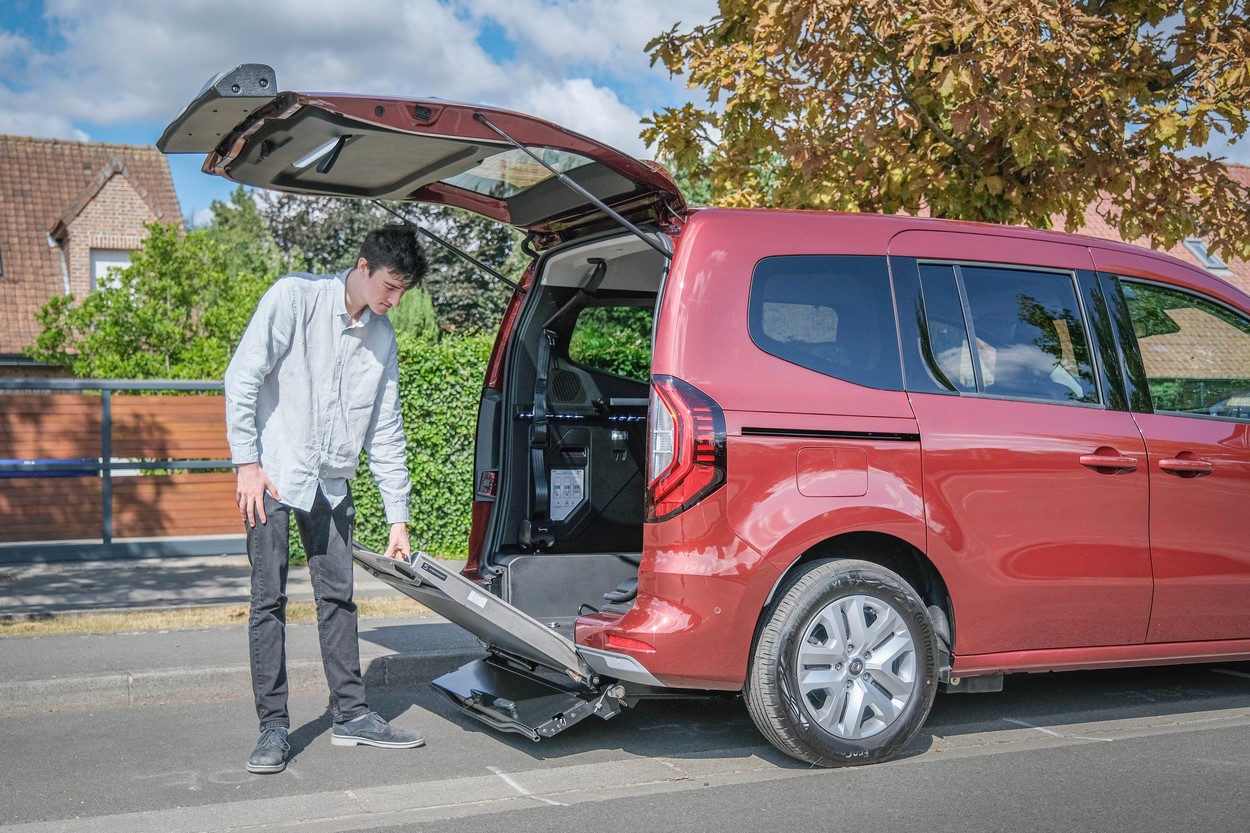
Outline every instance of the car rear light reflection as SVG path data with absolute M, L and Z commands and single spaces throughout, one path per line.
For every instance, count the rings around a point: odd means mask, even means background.
M 658 521 L 672 517 L 693 506 L 724 484 L 726 454 L 723 412 L 714 400 L 682 380 L 668 376 L 655 376 L 653 382 L 648 421 L 649 431 L 647 521 Z
M 606 647 L 637 652 L 654 652 L 655 648 L 649 644 L 640 640 L 621 636 L 609 633 L 606 638 Z
M 472 505 L 471 512 L 471 523 L 466 564 L 462 570 L 462 575 L 474 581 L 479 581 L 483 560 L 487 526 L 493 509 L 495 505 L 494 501 L 475 500 Z

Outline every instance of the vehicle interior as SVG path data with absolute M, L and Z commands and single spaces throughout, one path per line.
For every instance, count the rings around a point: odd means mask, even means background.
M 589 610 L 627 609 L 634 596 L 641 550 L 645 507 L 647 424 L 652 319 L 667 261 L 641 239 L 630 235 L 614 235 L 554 252 L 543 257 L 534 288 L 521 313 L 509 344 L 503 396 L 495 426 L 500 476 L 499 491 L 483 561 L 495 573 L 496 591 L 511 604 L 540 619 L 567 619 Z

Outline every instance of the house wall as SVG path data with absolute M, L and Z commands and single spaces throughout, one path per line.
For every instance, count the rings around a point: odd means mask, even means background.
M 179 223 L 181 215 L 167 159 L 156 147 L 0 135 L 0 247 L 3 251 L 4 272 L 0 284 L 0 375 L 21 376 L 36 373 L 22 357 L 41 332 L 35 316 L 50 298 L 72 291 L 81 298 L 90 284 L 90 251 L 92 247 L 133 250 L 141 244 L 144 235 L 143 222 L 157 218 L 166 223 Z M 74 273 L 71 288 L 68 272 L 72 258 Z
M 140 248 L 147 233 L 142 223 L 156 221 L 156 217 L 147 203 L 124 176 L 116 175 L 111 178 L 68 227 L 67 258 L 71 293 L 78 298 L 84 297 L 91 289 L 91 250 L 96 249 L 116 249 L 134 251 Z

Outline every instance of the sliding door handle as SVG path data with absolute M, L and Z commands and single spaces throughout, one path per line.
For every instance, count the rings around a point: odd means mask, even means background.
M 1099 449 L 1096 453 L 1079 456 L 1081 465 L 1103 473 L 1125 473 L 1135 471 L 1139 463 L 1135 457 L 1120 455 L 1112 449 Z
M 1194 478 L 1210 474 L 1213 470 L 1214 466 L 1212 462 L 1195 457 L 1177 457 L 1161 459 L 1158 465 L 1163 471 L 1183 477 Z

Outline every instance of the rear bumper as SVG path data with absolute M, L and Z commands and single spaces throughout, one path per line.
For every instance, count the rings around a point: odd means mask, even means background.
M 579 652 L 591 668 L 602 677 L 658 688 L 667 687 L 649 671 L 641 661 L 627 654 L 579 646 Z
M 738 690 L 744 684 L 755 628 L 765 600 L 776 578 L 776 571 L 756 552 L 726 528 L 720 496 L 671 520 L 645 526 L 638 595 L 633 607 L 624 614 L 599 613 L 577 619 L 575 641 L 582 656 L 603 675 L 643 683 L 643 674 L 653 678 L 646 685 L 707 690 Z

